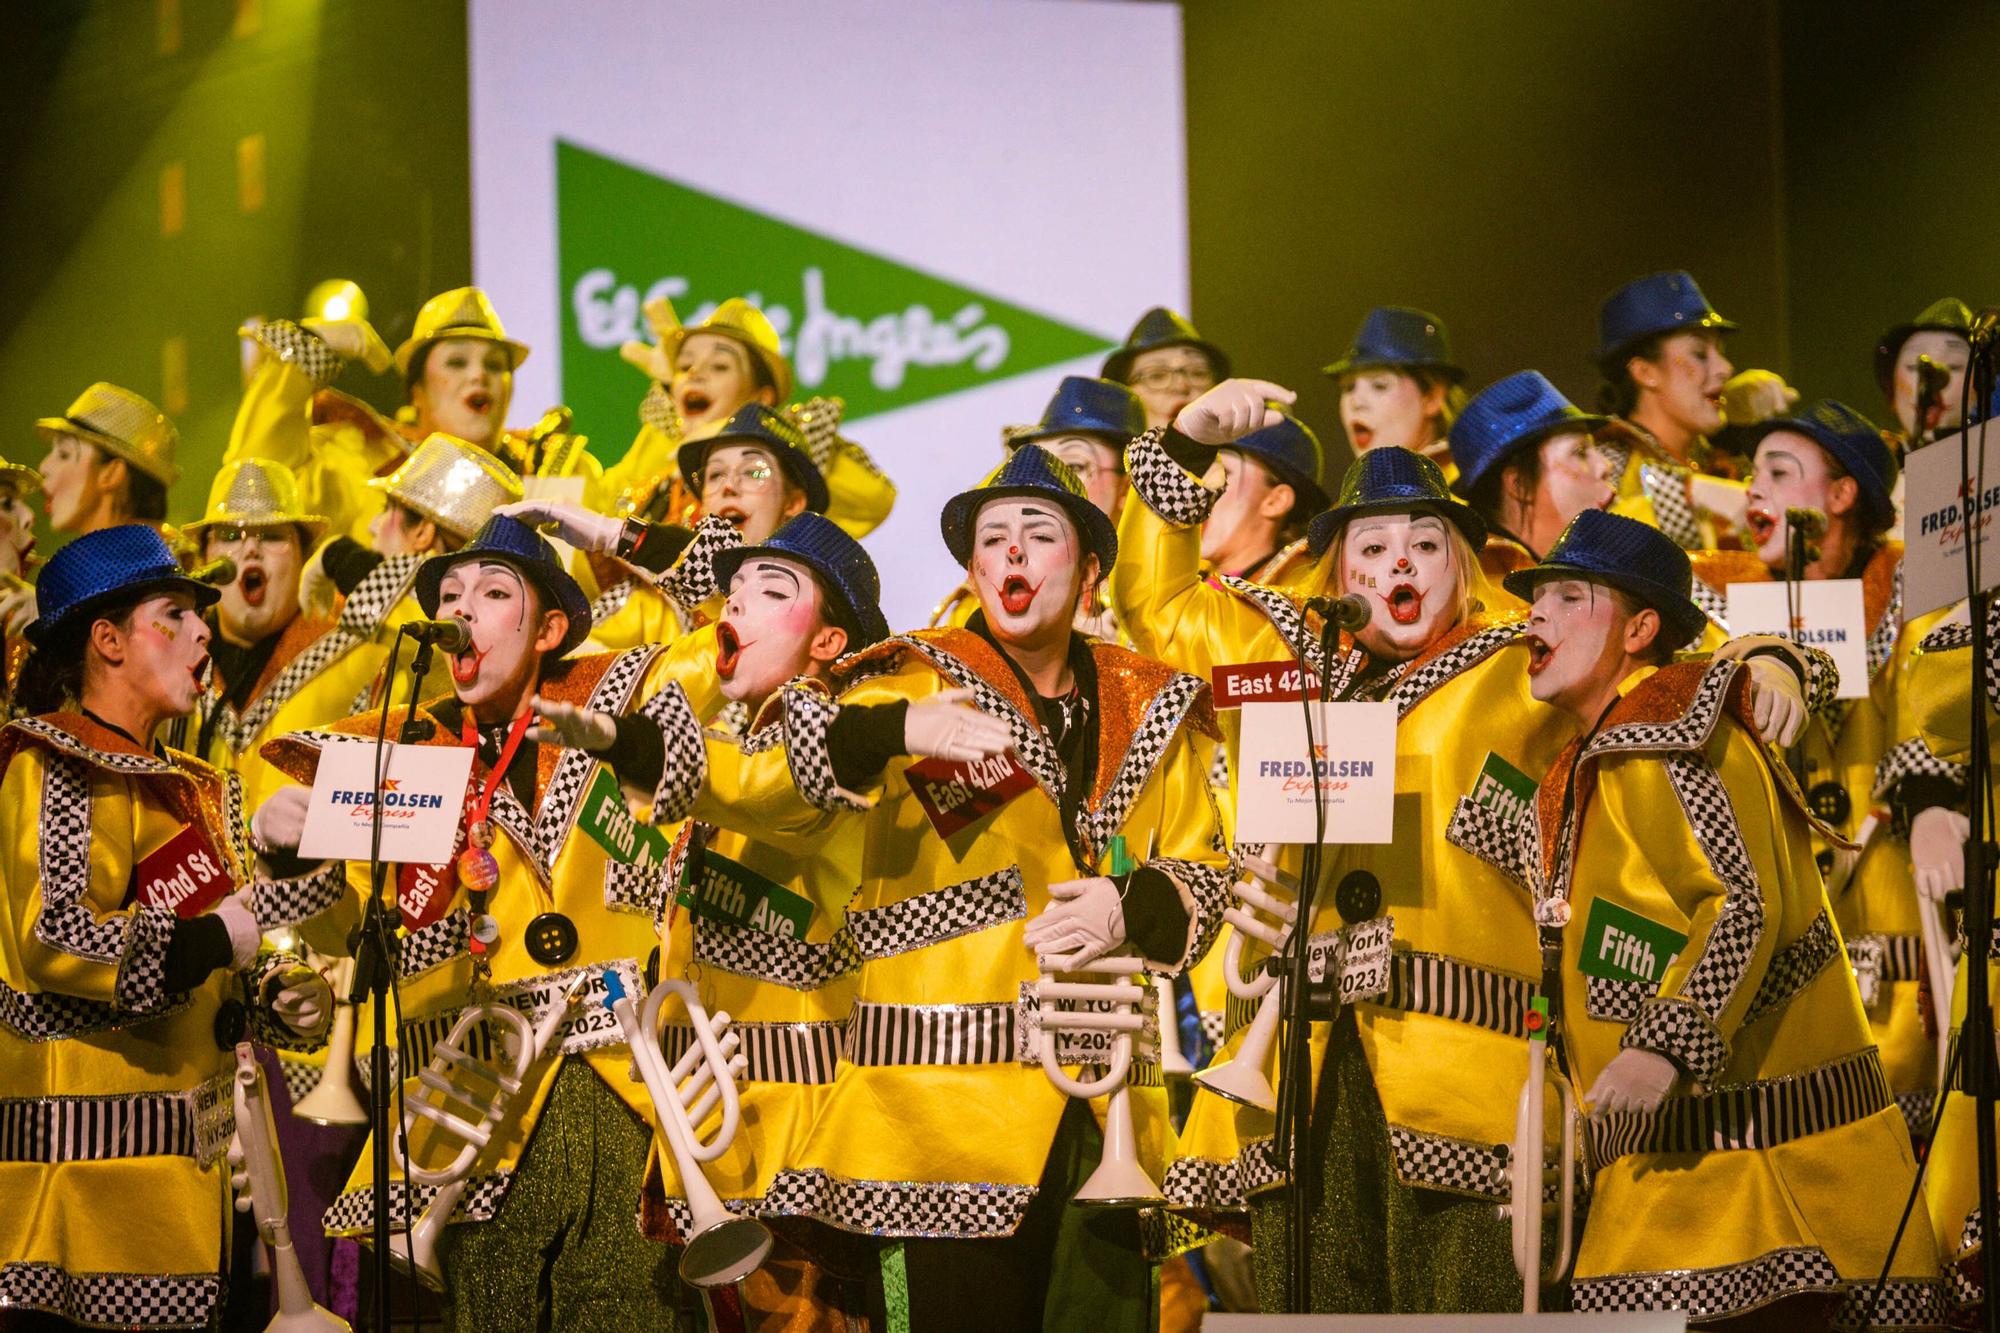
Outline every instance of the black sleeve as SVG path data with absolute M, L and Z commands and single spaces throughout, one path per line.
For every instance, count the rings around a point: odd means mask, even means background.
M 381 554 L 364 546 L 354 538 L 343 536 L 328 542 L 321 557 L 321 566 L 343 596 L 348 596 L 385 559 Z
M 1146 959 L 1162 963 L 1178 962 L 1187 951 L 1190 915 L 1175 884 L 1165 872 L 1153 867 L 1143 865 L 1123 876 L 1112 877 L 1120 886 L 1127 938 Z
M 843 705 L 828 729 L 827 745 L 837 784 L 849 790 L 859 790 L 873 783 L 890 760 L 906 752 L 904 729 L 908 703 L 904 699 L 877 705 Z
M 190 990 L 202 983 L 217 969 L 228 965 L 233 959 L 234 951 L 225 922 L 215 915 L 204 915 L 176 921 L 164 955 L 164 989 L 169 992 L 182 992 Z
M 643 716 L 618 716 L 613 719 L 616 735 L 611 746 L 596 756 L 615 773 L 621 784 L 650 792 L 656 791 L 664 774 L 665 758 L 665 742 L 659 726 Z
M 1160 445 L 1168 455 L 1197 478 L 1202 477 L 1212 464 L 1218 451 L 1217 447 L 1202 444 L 1183 434 L 1170 425 L 1166 428 Z
M 319 859 L 308 859 L 278 848 L 258 852 L 258 856 L 269 870 L 273 879 L 289 880 L 303 877 L 323 862 Z
M 1937 774 L 1916 773 L 1902 778 L 1889 796 L 1893 829 L 1906 836 L 1914 817 L 1926 809 L 1940 807 L 1963 810 L 1966 799 L 1965 788 L 1952 778 Z
M 693 539 L 694 531 L 681 525 L 669 523 L 648 523 L 637 545 L 629 552 L 623 554 L 622 558 L 654 574 L 663 573 L 672 566 Z

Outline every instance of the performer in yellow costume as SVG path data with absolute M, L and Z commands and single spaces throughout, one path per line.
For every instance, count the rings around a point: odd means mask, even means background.
M 220 1316 L 229 1244 L 228 1180 L 219 1163 L 232 1131 L 230 1048 L 246 1036 L 290 1045 L 321 1030 L 331 1000 L 324 982 L 285 956 L 259 952 L 260 931 L 294 921 L 314 885 L 251 881 L 235 780 L 156 741 L 162 722 L 193 709 L 210 634 L 198 611 L 216 592 L 186 577 L 159 535 L 144 525 L 102 527 L 67 544 L 45 567 L 23 699 L 39 711 L 0 728 L 0 822 L 6 836 L 0 916 L 0 1118 L 8 1147 L 0 1178 L 0 1306 L 94 1327 L 208 1327 Z
M 47 520 L 54 532 L 81 534 L 120 524 L 140 522 L 154 526 L 173 546 L 176 537 L 166 525 L 168 488 L 177 482 L 181 473 L 175 459 L 180 437 L 172 422 L 151 403 L 135 392 L 101 381 L 88 387 L 62 416 L 40 418 L 34 425 L 50 446 L 40 466 Z
M 1607 296 L 1599 309 L 1599 342 L 1594 357 L 1604 378 L 1599 407 L 1617 419 L 1620 430 L 1599 443 L 1611 459 L 1617 498 L 1613 511 L 1657 526 L 1684 549 L 1712 549 L 1736 543 L 1743 507 L 1742 489 L 1729 466 L 1710 449 L 1706 439 L 1725 425 L 1721 404 L 1733 368 L 1722 351 L 1723 336 L 1739 327 L 1715 312 L 1689 273 L 1671 270 L 1634 279 Z
M 1357 456 L 1375 448 L 1398 447 L 1421 453 L 1445 471 L 1447 481 L 1453 480 L 1452 462 L 1447 446 L 1448 435 L 1465 398 L 1461 385 L 1466 372 L 1452 358 L 1448 333 L 1439 317 L 1423 310 L 1387 305 L 1369 310 L 1344 355 L 1323 369 L 1338 385 L 1342 425 Z
M 1069 469 L 1038 445 L 1027 445 L 943 511 L 945 543 L 970 572 L 982 609 L 968 626 L 902 635 L 848 661 L 860 680 L 832 702 L 814 688 L 786 688 L 780 744 L 711 742 L 711 786 L 695 815 L 754 834 L 853 841 L 863 872 L 845 927 L 862 963 L 840 1071 L 809 1141 L 766 1194 L 766 1208 L 892 1239 L 883 1251 L 885 1292 L 909 1327 L 1152 1329 L 1157 1318 L 1149 1266 L 1129 1210 L 1091 1217 L 1067 1198 L 1100 1153 L 1096 1117 L 1059 1091 L 1021 1049 L 1023 989 L 1038 977 L 1037 954 L 1051 971 L 1129 948 L 1154 970 L 1180 971 L 1209 947 L 1226 891 L 1229 858 L 1207 782 L 1213 730 L 1204 684 L 1116 647 L 1083 639 L 1071 626 L 1081 591 L 1118 555 L 1115 533 Z M 1156 1173 L 1171 1153 L 1157 1065 L 1134 1061 L 1131 1076 L 1139 1161 Z M 1137 868 L 1112 874 L 1118 838 Z M 953 764 L 909 764 L 908 754 L 949 755 Z M 987 716 L 961 715 L 968 696 Z
M 1813 861 L 1813 823 L 1797 787 L 1757 738 L 1739 663 L 1671 663 L 1672 649 L 1701 626 L 1687 560 L 1662 533 L 1631 520 L 1592 511 L 1581 514 L 1543 562 L 1508 579 L 1532 605 L 1526 666 L 1533 694 L 1584 729 L 1543 780 L 1534 798 L 1531 867 L 1538 922 L 1561 941 L 1559 1035 L 1587 1110 L 1594 1190 L 1572 1284 L 1578 1311 L 1685 1309 L 1694 1323 L 1807 1329 L 1857 1325 L 1872 1309 L 1872 1327 L 1932 1326 L 1940 1311 L 1935 1253 L 1919 1216 L 1897 1249 L 1886 1289 L 1872 1308 L 1870 1289 L 1885 1264 L 1916 1165 Z
M 1186 404 L 1230 375 L 1230 358 L 1221 348 L 1206 340 L 1186 318 L 1163 306 L 1147 310 L 1133 326 L 1124 343 L 1106 358 L 1099 373 L 1103 379 L 1126 385 L 1138 396 L 1145 410 L 1144 429 L 1169 424 Z
M 538 1020 L 579 976 L 590 983 L 550 1050 L 531 1070 L 437 1243 L 452 1328 L 490 1329 L 543 1319 L 551 1326 L 658 1330 L 692 1326 L 666 1250 L 644 1241 L 635 1219 L 649 1136 L 647 1092 L 628 1078 L 629 1054 L 600 999 L 605 969 L 615 969 L 634 993 L 654 943 L 664 884 L 662 860 L 636 832 L 620 784 L 661 806 L 686 806 L 701 779 L 700 754 L 668 751 L 661 722 L 676 715 L 693 724 L 684 695 L 672 684 L 654 694 L 659 650 L 566 658 L 589 632 L 588 603 L 547 542 L 514 520 L 496 515 L 471 544 L 426 562 L 417 585 L 425 613 L 466 619 L 471 644 L 450 658 L 454 694 L 419 707 L 423 745 L 475 747 L 478 753 L 451 864 L 400 867 L 396 892 L 404 928 L 398 960 L 401 1030 L 397 1054 L 409 1099 L 418 1096 L 416 1077 L 466 1004 L 507 1003 Z M 325 743 L 374 733 L 374 716 L 280 738 L 265 748 L 268 760 L 302 783 L 311 781 Z M 367 1157 L 325 1219 L 334 1235 L 366 1236 L 374 1203 Z M 275 794 L 258 836 L 277 848 L 295 848 L 306 801 L 302 787 Z M 416 1160 L 433 1168 L 450 1161 L 461 1145 L 426 1124 L 413 1138 Z M 435 1187 L 397 1185 L 390 1205 L 400 1228 L 435 1198 Z M 366 893 L 368 866 L 347 866 L 355 897 Z
M 1523 371 L 1494 382 L 1472 397 L 1453 425 L 1449 442 L 1458 477 L 1453 487 L 1485 520 L 1488 536 L 1479 558 L 1489 578 L 1496 580 L 1539 559 L 1580 511 L 1606 508 L 1614 498 L 1609 461 L 1596 443 L 1609 419 L 1580 411 L 1537 371 Z

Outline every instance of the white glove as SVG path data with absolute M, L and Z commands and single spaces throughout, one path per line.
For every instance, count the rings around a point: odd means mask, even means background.
M 1625 1049 L 1612 1059 L 1601 1072 L 1586 1095 L 1586 1101 L 1596 1115 L 1617 1112 L 1651 1112 L 1658 1108 L 1672 1089 L 1679 1075 L 1678 1067 L 1666 1056 L 1642 1049 Z
M 1919 812 L 1911 821 L 1909 841 L 1916 886 L 1924 900 L 1942 902 L 1948 894 L 1964 888 L 1964 849 L 1970 830 L 1968 816 L 1944 807 L 1932 807 Z
M 1767 370 L 1749 369 L 1739 372 L 1726 382 L 1722 391 L 1722 406 L 1725 419 L 1730 426 L 1754 425 L 1786 412 L 1800 400 L 1799 391 L 1787 385 L 1780 376 Z
M 601 752 L 611 747 L 617 737 L 613 716 L 597 710 L 545 699 L 538 695 L 531 700 L 530 707 L 539 721 L 528 729 L 527 738 L 539 744 L 545 743 L 592 752 Z
M 0 628 L 7 636 L 19 636 L 28 624 L 33 622 L 39 614 L 35 589 L 29 586 L 0 596 Z
M 1051 904 L 1027 923 L 1023 937 L 1028 947 L 1035 951 L 1044 970 L 1069 972 L 1111 952 L 1127 940 L 1123 908 L 1117 884 L 1104 876 L 1053 883 L 1049 887 Z
M 904 740 L 905 753 L 917 757 L 935 757 L 957 762 L 980 760 L 1004 753 L 1013 741 L 1006 721 L 987 715 L 971 705 L 972 691 L 956 688 L 910 704 L 905 713 Z
M 329 543 L 322 543 L 302 567 L 299 580 L 297 600 L 301 613 L 309 618 L 331 618 L 338 595 L 338 588 L 331 576 L 325 570 L 323 558 Z
M 654 380 L 664 384 L 671 380 L 674 368 L 663 347 L 666 337 L 682 327 L 669 299 L 658 297 L 643 303 L 641 310 L 656 341 L 652 343 L 628 339 L 618 348 L 621 358 L 637 368 Z
M 1762 739 L 1781 748 L 1794 744 L 1807 719 L 1806 701 L 1798 678 L 1791 667 L 1767 654 L 1750 658 L 1746 664 L 1749 674 L 1749 700 L 1754 722 Z
M 1182 408 L 1173 425 L 1180 433 L 1204 445 L 1221 446 L 1281 421 L 1282 414 L 1268 405 L 1272 400 L 1289 406 L 1295 402 L 1297 394 L 1276 384 L 1255 379 L 1231 378 L 1213 387 Z
M 265 1002 L 271 1013 L 300 1037 L 313 1040 L 321 1035 L 330 1021 L 333 1003 L 331 986 L 320 973 L 301 964 L 267 979 L 264 989 Z
M 300 321 L 301 326 L 318 337 L 343 358 L 349 361 L 362 361 L 377 375 L 386 372 L 394 362 L 390 350 L 370 323 L 364 319 L 355 318 L 332 320 L 308 318 Z
M 616 551 L 624 526 L 621 520 L 602 515 L 576 502 L 536 497 L 496 507 L 494 513 L 508 516 L 532 527 L 543 528 L 570 546 L 587 553 L 609 555 Z
M 302 836 L 310 795 L 309 788 L 296 784 L 287 784 L 274 791 L 253 814 L 250 825 L 253 846 L 260 852 L 267 853 L 274 851 L 295 853 Z
M 256 960 L 261 943 L 261 929 L 249 907 L 246 895 L 240 892 L 224 898 L 217 904 L 213 914 L 224 922 L 232 947 L 231 970 L 241 971 L 251 966 Z

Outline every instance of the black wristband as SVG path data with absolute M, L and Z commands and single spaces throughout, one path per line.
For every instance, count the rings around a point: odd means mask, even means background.
M 226 924 L 219 916 L 208 914 L 175 922 L 163 959 L 163 988 L 169 992 L 185 992 L 199 985 L 218 969 L 226 966 L 234 959 L 234 948 Z
M 890 760 L 907 752 L 904 733 L 908 704 L 907 700 L 895 700 L 881 705 L 843 705 L 829 727 L 826 742 L 836 781 L 843 789 L 858 790 L 874 783 Z
M 671 567 L 693 539 L 693 531 L 681 525 L 669 523 L 646 523 L 639 525 L 644 529 L 628 550 L 620 549 L 619 557 L 654 574 L 663 573 Z
M 354 538 L 343 536 L 329 541 L 323 549 L 320 559 L 322 568 L 343 597 L 351 595 L 355 589 L 385 559 L 381 554 L 364 546 Z
M 613 771 L 622 785 L 651 792 L 656 791 L 664 774 L 665 760 L 665 740 L 657 724 L 642 716 L 618 716 L 613 719 L 616 734 L 611 746 L 597 754 L 597 758 Z
M 1146 959 L 1162 964 L 1176 964 L 1187 951 L 1190 914 L 1173 880 L 1163 871 L 1151 866 L 1142 865 L 1124 875 L 1112 877 L 1120 886 L 1126 937 Z
M 1177 463 L 1197 478 L 1203 477 L 1213 463 L 1220 446 L 1205 445 L 1185 435 L 1170 425 L 1166 429 L 1161 441 L 1161 447 Z

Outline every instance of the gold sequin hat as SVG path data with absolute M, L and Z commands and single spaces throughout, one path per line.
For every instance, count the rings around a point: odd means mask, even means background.
M 677 357 L 682 344 L 689 335 L 700 333 L 724 336 L 742 344 L 763 362 L 776 389 L 779 404 L 790 401 L 794 386 L 794 374 L 790 363 L 782 352 L 778 335 L 773 325 L 760 309 L 741 298 L 733 297 L 720 303 L 707 318 L 692 326 L 676 324 L 661 332 L 660 348 L 669 365 Z
M 479 339 L 498 343 L 509 349 L 512 368 L 518 368 L 530 352 L 527 346 L 507 337 L 488 296 L 478 287 L 464 287 L 443 292 L 427 300 L 418 313 L 411 335 L 394 352 L 396 369 L 407 380 L 411 378 L 413 363 L 420 364 L 422 353 L 437 341 L 456 338 Z
M 25 497 L 36 493 L 42 488 L 42 477 L 37 469 L 12 462 L 0 456 L 0 486 L 12 486 L 18 496 Z
M 198 539 L 201 532 L 215 526 L 267 527 L 293 523 L 308 529 L 307 547 L 311 546 L 329 526 L 326 517 L 305 513 L 294 473 L 283 464 L 259 459 L 247 459 L 225 466 L 212 483 L 201 519 L 183 525 L 183 531 Z
M 432 433 L 389 477 L 372 479 L 367 485 L 385 492 L 393 500 L 432 520 L 437 526 L 461 541 L 468 541 L 481 530 L 495 507 L 523 499 L 523 485 L 514 471 L 487 450 L 443 433 Z
M 87 387 L 62 416 L 37 419 L 36 430 L 52 441 L 63 434 L 82 438 L 123 460 L 163 485 L 173 486 L 181 475 L 174 459 L 179 440 L 177 429 L 157 407 L 136 393 L 105 381 Z

